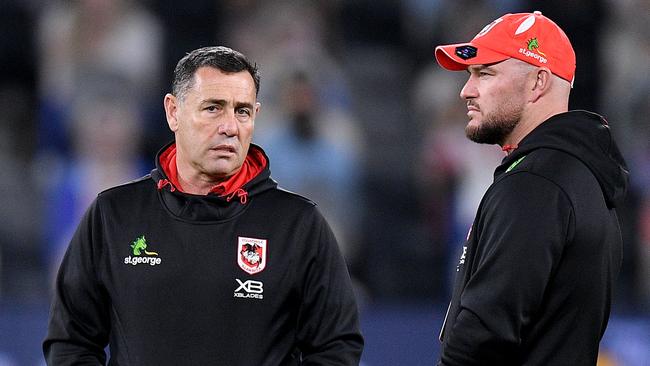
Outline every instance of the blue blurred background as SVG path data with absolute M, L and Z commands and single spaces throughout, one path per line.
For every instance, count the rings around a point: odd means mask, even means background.
M 175 64 L 187 51 L 206 45 L 226 45 L 242 51 L 259 64 L 262 73 L 261 106 L 254 139 L 270 154 L 272 174 L 284 187 L 314 198 L 332 225 L 347 259 L 359 300 L 366 345 L 362 365 L 433 365 L 438 354 L 437 336 L 447 304 L 451 270 L 477 206 L 503 154 L 497 147 L 473 144 L 464 138 L 465 108 L 458 95 L 466 73 L 443 72 L 435 63 L 432 50 L 436 44 L 466 41 L 495 18 L 507 12 L 540 10 L 559 24 L 571 38 L 577 54 L 576 80 L 570 103 L 572 109 L 590 109 L 606 116 L 632 171 L 632 185 L 626 205 L 620 211 L 624 230 L 625 256 L 609 328 L 604 337 L 599 365 L 650 365 L 650 72 L 650 0 L 549 0 L 542 2 L 518 0 L 401 0 L 263 1 L 259 0 L 177 1 L 78 0 L 74 1 L 4 0 L 0 2 L 0 198 L 0 366 L 43 364 L 39 345 L 45 334 L 53 275 L 81 214 L 99 191 L 150 172 L 156 150 L 171 139 L 161 104 Z

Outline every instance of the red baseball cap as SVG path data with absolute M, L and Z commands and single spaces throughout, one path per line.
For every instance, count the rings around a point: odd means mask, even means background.
M 488 64 L 499 62 L 511 58 L 515 58 L 536 66 L 546 66 L 554 74 L 568 81 L 573 85 L 576 63 L 575 53 L 569 39 L 561 28 L 550 19 L 542 15 L 539 11 L 531 13 L 506 14 L 486 26 L 468 43 L 463 43 L 437 46 L 435 50 L 435 57 L 440 66 L 448 70 L 457 71 L 466 70 L 469 65 Z

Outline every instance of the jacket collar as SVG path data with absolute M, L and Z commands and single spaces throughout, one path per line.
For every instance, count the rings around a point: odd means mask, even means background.
M 176 151 L 175 143 L 171 142 L 162 148 L 156 156 L 156 168 L 151 172 L 151 176 L 156 184 L 160 196 L 167 209 L 176 216 L 182 219 L 193 221 L 216 221 L 230 218 L 246 209 L 250 200 L 255 196 L 265 191 L 276 187 L 277 183 L 270 178 L 269 159 L 261 147 L 251 144 L 247 157 L 240 171 L 225 181 L 214 186 L 208 195 L 196 195 L 182 192 L 178 183 L 175 155 Z
M 538 126 L 520 142 L 518 148 L 504 158 L 501 165 L 495 170 L 495 179 L 508 171 L 515 164 L 532 151 L 543 148 L 559 150 L 574 156 L 583 162 L 593 173 L 600 185 L 609 207 L 620 206 L 626 194 L 628 183 L 628 170 L 625 162 L 611 134 L 607 121 L 600 115 L 591 112 L 575 110 L 553 116 Z

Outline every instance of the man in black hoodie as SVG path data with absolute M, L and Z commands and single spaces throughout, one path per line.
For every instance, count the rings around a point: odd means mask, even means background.
M 278 188 L 270 176 L 269 159 L 261 148 L 251 143 L 258 108 L 259 73 L 243 54 L 225 47 L 207 47 L 190 52 L 177 64 L 171 93 L 163 98 L 167 121 L 176 141 L 164 147 L 156 158 L 156 169 L 142 179 L 101 192 L 85 215 L 70 244 L 58 273 L 47 336 L 42 346 L 48 365 L 102 365 L 106 363 L 105 347 L 110 347 L 110 365 L 358 365 L 363 345 L 351 281 L 331 229 L 312 201 Z
M 468 70 L 469 77 L 460 94 L 467 104 L 469 122 L 466 128 L 467 137 L 477 143 L 499 144 L 507 155 L 494 173 L 494 181 L 482 199 L 460 256 L 451 302 L 440 336 L 442 344 L 440 365 L 545 365 L 596 365 L 599 344 L 609 319 L 613 285 L 621 264 L 621 235 L 616 209 L 625 195 L 628 177 L 626 166 L 612 138 L 606 121 L 598 115 L 584 111 L 568 111 L 568 101 L 575 70 L 575 54 L 566 34 L 554 23 L 539 12 L 504 15 L 488 25 L 468 43 L 438 46 L 435 55 L 439 65 L 450 70 Z

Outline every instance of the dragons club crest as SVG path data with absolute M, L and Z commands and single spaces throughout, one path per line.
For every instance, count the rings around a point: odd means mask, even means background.
M 243 237 L 239 237 L 238 239 L 237 260 L 239 267 L 246 272 L 252 275 L 261 272 L 266 266 L 267 239 L 260 239 Z

